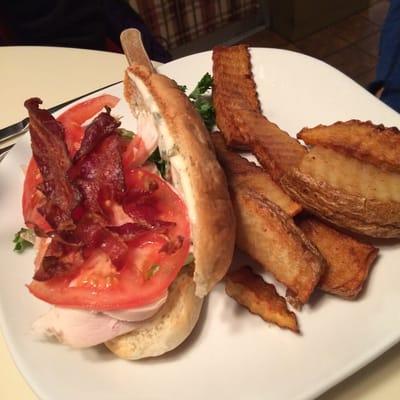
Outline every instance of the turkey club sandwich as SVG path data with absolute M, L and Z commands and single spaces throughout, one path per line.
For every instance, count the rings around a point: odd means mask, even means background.
M 121 358 L 134 359 L 160 355 L 176 347 L 190 334 L 199 316 L 203 298 L 225 274 L 230 264 L 234 247 L 235 222 L 224 175 L 216 160 L 208 132 L 202 120 L 186 96 L 172 80 L 142 65 L 134 64 L 127 69 L 124 84 L 125 97 L 138 121 L 136 135 L 121 128 L 120 122 L 111 111 L 120 99 L 109 95 L 103 95 L 72 107 L 56 119 L 40 106 L 41 100 L 33 97 L 24 103 L 29 112 L 32 155 L 25 177 L 23 200 L 23 212 L 26 225 L 35 231 L 37 253 L 33 280 L 27 287 L 34 296 L 52 305 L 51 310 L 34 323 L 34 331 L 56 337 L 60 342 L 73 347 L 86 347 L 103 343 Z

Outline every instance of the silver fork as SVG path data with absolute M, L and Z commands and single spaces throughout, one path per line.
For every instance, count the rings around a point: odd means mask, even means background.
M 9 150 L 13 147 L 14 143 L 11 143 L 12 139 L 15 139 L 20 136 L 27 132 L 29 128 L 29 118 L 27 117 L 22 120 L 14 124 L 4 128 L 0 130 L 0 146 L 6 142 L 10 141 L 9 145 L 6 144 L 3 148 L 0 148 L 0 162 L 5 157 Z M 108 88 L 117 84 L 122 83 L 119 81 L 114 83 L 110 84 L 80 96 L 57 105 L 48 109 L 52 113 L 53 113 L 66 106 L 74 102 L 87 96 L 98 92 L 104 89 Z

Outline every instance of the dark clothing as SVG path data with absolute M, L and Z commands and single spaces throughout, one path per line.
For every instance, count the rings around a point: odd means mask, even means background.
M 141 31 L 144 45 L 151 59 L 163 62 L 168 62 L 172 58 L 167 51 L 160 45 L 147 28 L 138 14 L 124 0 L 2 0 L 1 12 L 2 22 L 6 25 L 3 31 L 7 33 L 6 37 L 0 38 L 3 45 L 36 45 L 57 46 L 118 51 L 122 52 L 119 41 L 120 32 L 126 28 L 135 27 Z
M 382 29 L 380 41 L 379 56 L 377 68 L 376 79 L 370 86 L 370 90 L 375 93 L 382 88 L 384 89 L 381 96 L 381 100 L 400 113 L 400 0 L 391 0 L 389 9 Z

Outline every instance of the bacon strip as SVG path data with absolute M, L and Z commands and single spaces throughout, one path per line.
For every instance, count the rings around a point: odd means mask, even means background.
M 83 250 L 84 258 L 87 258 L 93 250 L 100 249 L 106 253 L 110 258 L 114 266 L 120 269 L 124 264 L 126 255 L 128 250 L 128 246 L 118 234 L 113 232 L 104 225 L 105 221 L 99 216 L 88 212 L 80 221 L 76 230 L 76 235 L 80 240 L 83 245 Z
M 124 241 L 128 241 L 133 239 L 139 235 L 143 233 L 151 231 L 151 232 L 166 235 L 170 229 L 176 226 L 176 224 L 172 222 L 158 220 L 154 224 L 138 223 L 128 223 L 118 226 L 112 226 L 108 227 L 109 231 L 116 233 L 122 237 Z
M 43 177 L 43 183 L 40 188 L 46 197 L 45 204 L 39 209 L 54 229 L 53 238 L 34 277 L 35 280 L 42 281 L 71 274 L 76 266 L 81 264 L 91 252 L 99 247 L 106 253 L 117 268 L 122 267 L 127 250 L 127 245 L 119 235 L 107 229 L 107 219 L 103 212 L 107 207 L 109 201 L 121 202 L 125 189 L 118 135 L 114 133 L 120 123 L 107 113 L 100 114 L 86 129 L 82 145 L 75 158 L 78 161 L 73 164 L 69 156 L 65 141 L 64 128 L 48 111 L 39 109 L 40 99 L 34 98 L 26 101 L 25 105 L 29 112 L 31 122 L 30 127 L 33 154 Z M 84 202 L 80 204 L 82 193 Z
M 97 144 L 90 153 L 83 157 L 75 164 L 71 168 L 68 173 L 69 178 L 78 186 L 82 193 L 84 198 L 84 207 L 91 212 L 106 216 L 108 207 L 114 202 L 121 202 L 125 191 L 125 187 L 119 143 L 119 138 L 117 134 L 111 134 Z
M 70 246 L 54 238 L 48 246 L 42 259 L 39 267 L 34 274 L 33 279 L 39 281 L 45 281 L 55 277 L 60 277 L 68 275 L 83 261 L 80 249 L 74 246 Z
M 140 188 L 131 187 L 127 192 L 124 198 L 123 203 L 123 208 L 126 213 L 136 222 L 153 225 L 156 224 L 156 220 L 154 220 L 154 210 L 157 210 L 158 206 L 159 199 L 153 195 L 158 188 L 157 182 L 149 181 L 147 191 Z
M 117 232 L 113 232 L 113 229 L 105 226 L 106 222 L 101 216 L 91 213 L 86 213 L 79 221 L 75 230 L 68 232 L 67 242 L 64 242 L 65 238 L 56 233 L 47 249 L 39 267 L 33 278 L 38 281 L 45 281 L 57 277 L 67 276 L 74 272 L 92 253 L 95 249 L 100 249 L 106 253 L 110 258 L 115 267 L 120 268 L 124 265 L 128 247 L 124 240 L 124 237 Z
M 28 109 L 30 120 L 30 125 L 31 143 L 33 155 L 43 178 L 43 182 L 39 188 L 46 197 L 46 203 L 38 210 L 53 228 L 59 231 L 74 229 L 75 225 L 71 216 L 72 210 L 80 203 L 80 194 L 76 187 L 71 183 L 67 176 L 67 171 L 71 166 L 71 162 L 65 142 L 64 137 L 64 130 L 61 124 L 55 120 L 51 113 L 43 109 L 39 109 L 39 105 L 43 102 L 38 98 L 33 98 L 26 100 L 24 105 Z
M 74 157 L 74 163 L 89 154 L 104 138 L 113 134 L 120 124 L 121 123 L 111 116 L 109 112 L 102 112 L 86 127 L 84 135 L 79 149 Z

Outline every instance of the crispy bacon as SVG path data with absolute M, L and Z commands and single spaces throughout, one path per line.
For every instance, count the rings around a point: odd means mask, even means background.
M 82 261 L 83 261 L 81 251 L 74 246 L 70 246 L 67 244 L 54 238 L 50 243 L 41 262 L 39 267 L 34 274 L 33 279 L 39 281 L 45 281 L 55 277 L 62 277 L 71 274 Z
M 157 210 L 159 200 L 153 195 L 157 190 L 158 186 L 157 182 L 153 181 L 149 181 L 147 186 L 147 190 L 142 189 L 133 187 L 128 190 L 123 200 L 123 208 L 126 213 L 135 221 L 142 223 L 147 223 L 153 225 L 156 223 L 153 216 L 154 216 L 155 210 Z
M 117 233 L 113 232 L 105 226 L 106 221 L 101 216 L 91 213 L 86 213 L 80 220 L 74 231 L 69 231 L 66 236 L 55 233 L 48 247 L 40 265 L 33 278 L 38 281 L 45 281 L 56 277 L 60 277 L 69 275 L 92 254 L 93 250 L 100 249 L 106 253 L 110 258 L 115 267 L 120 268 L 124 265 L 128 247 L 121 236 Z
M 83 157 L 72 166 L 68 173 L 69 178 L 78 186 L 82 193 L 86 210 L 102 215 L 106 215 L 108 206 L 115 202 L 121 203 L 125 191 L 125 187 L 119 143 L 119 138 L 117 134 L 111 134 L 105 138 L 93 148 L 91 152 Z
M 160 250 L 160 252 L 163 252 L 168 254 L 172 254 L 179 250 L 182 246 L 184 241 L 184 239 L 182 236 L 178 236 L 175 238 L 170 240 L 166 243 L 164 244 Z
M 124 264 L 126 255 L 128 250 L 128 246 L 118 234 L 113 232 L 104 225 L 105 221 L 99 216 L 88 212 L 80 221 L 75 233 L 83 245 L 83 252 L 85 259 L 89 256 L 93 250 L 100 249 L 106 253 L 110 258 L 114 266 L 120 269 Z
M 120 124 L 121 123 L 111 116 L 109 112 L 102 112 L 86 127 L 85 131 L 84 136 L 79 149 L 74 157 L 74 163 L 89 154 L 104 138 L 113 134 Z
M 67 177 L 67 171 L 72 165 L 64 139 L 64 130 L 61 124 L 54 119 L 49 111 L 38 108 L 42 101 L 38 98 L 32 98 L 25 101 L 25 106 L 28 110 L 30 119 L 30 125 L 31 143 L 33 156 L 38 165 L 40 171 L 43 178 L 43 182 L 38 189 L 46 196 L 45 204 L 39 208 L 39 212 L 43 215 L 49 224 L 56 230 L 61 231 L 74 229 L 75 225 L 70 214 L 80 201 L 80 193 Z
M 159 234 L 166 235 L 170 229 L 176 226 L 176 224 L 172 222 L 158 220 L 151 224 L 134 222 L 136 223 L 128 223 L 118 226 L 112 226 L 107 228 L 111 231 L 118 234 L 124 241 L 128 241 L 133 239 L 139 235 L 150 231 Z
M 62 278 L 76 272 L 93 253 L 99 249 L 107 254 L 115 267 L 119 270 L 125 265 L 129 242 L 140 235 L 149 232 L 161 235 L 166 242 L 160 251 L 172 254 L 181 248 L 184 240 L 182 236 L 170 237 L 169 232 L 177 225 L 171 222 L 155 219 L 154 215 L 158 215 L 157 208 L 162 200 L 157 197 L 158 183 L 152 178 L 145 178 L 144 188 L 131 187 L 128 193 L 126 190 L 121 155 L 121 140 L 115 130 L 120 124 L 108 113 L 101 113 L 87 128 L 80 148 L 71 162 L 65 141 L 63 126 L 52 117 L 47 111 L 39 109 L 40 99 L 30 99 L 26 103 L 31 119 L 32 148 L 44 180 L 41 190 L 46 197 L 42 208 L 44 215 L 54 229 L 48 236 L 52 238 L 34 278 L 38 281 L 46 281 L 53 278 Z M 121 207 L 134 221 L 120 226 L 110 226 L 112 211 L 117 206 Z

